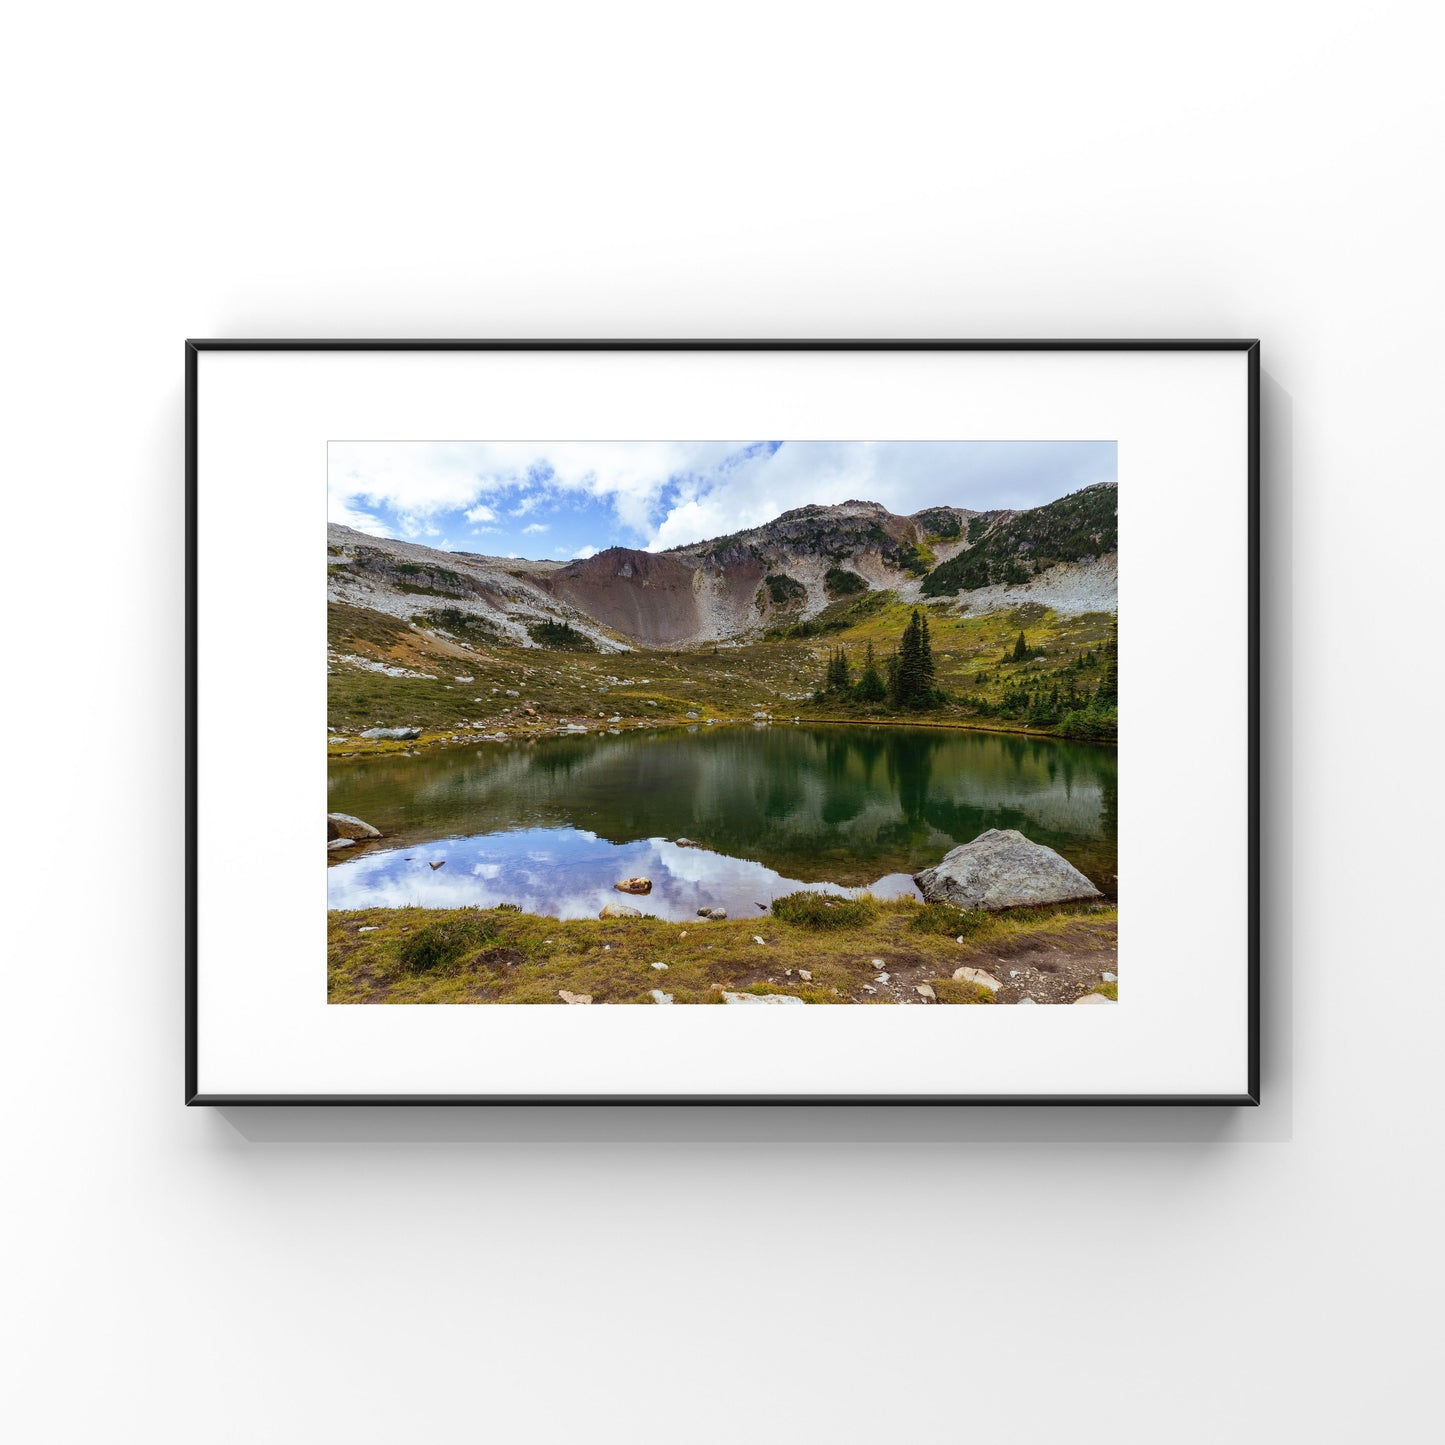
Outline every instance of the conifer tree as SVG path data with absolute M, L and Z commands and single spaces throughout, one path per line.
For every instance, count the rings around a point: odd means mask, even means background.
M 1012 657 L 1015 662 L 1027 661 L 1029 654 L 1025 633 L 1021 631 L 1014 647 Z
M 873 644 L 869 641 L 866 647 L 864 664 L 854 691 L 855 696 L 858 700 L 866 702 L 875 702 L 883 700 L 888 694 L 888 688 L 877 665 Z

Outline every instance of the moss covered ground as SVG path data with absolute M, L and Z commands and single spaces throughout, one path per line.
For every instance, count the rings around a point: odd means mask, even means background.
M 504 907 L 489 910 L 377 909 L 329 913 L 328 998 L 334 1004 L 564 1003 L 563 992 L 599 1004 L 654 1004 L 654 989 L 670 995 L 676 1004 L 722 1003 L 723 992 L 788 993 L 811 1004 L 872 1003 L 993 1003 L 993 994 L 952 976 L 963 965 L 1007 972 L 999 960 L 1024 954 L 1096 959 L 1106 968 L 1116 937 L 1117 911 L 1105 905 L 1073 905 L 980 916 L 905 899 L 881 901 L 865 896 L 838 927 L 819 904 L 776 900 L 773 913 L 723 922 L 671 922 L 651 918 L 561 921 Z M 1096 970 L 1077 986 L 1084 993 L 1099 976 Z
M 333 604 L 329 610 L 331 659 L 328 722 L 346 751 L 394 751 L 414 744 L 360 742 L 356 734 L 373 726 L 423 728 L 422 744 L 501 729 L 511 737 L 545 734 L 568 722 L 623 729 L 695 722 L 749 720 L 756 711 L 807 721 L 898 721 L 1048 734 L 1056 729 L 1000 713 L 1011 691 L 1096 688 L 1114 617 L 1101 613 L 1065 617 L 1035 604 L 978 617 L 959 612 L 952 601 L 927 604 L 938 683 L 949 699 L 937 709 L 901 716 L 886 706 L 816 698 L 830 650 L 842 645 L 857 668 L 870 642 L 881 659 L 895 646 L 912 610 L 892 593 L 871 593 L 834 603 L 821 618 L 743 645 L 603 654 L 566 648 L 522 648 L 474 634 L 463 636 L 359 608 Z M 395 678 L 345 660 L 354 657 L 428 676 Z M 1026 635 L 1030 656 L 1016 663 L 1012 656 L 1020 631 Z

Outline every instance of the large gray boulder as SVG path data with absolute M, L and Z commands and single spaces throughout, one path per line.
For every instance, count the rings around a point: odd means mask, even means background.
M 342 813 L 328 813 L 328 840 L 340 838 L 356 840 L 378 838 L 383 836 L 380 830 L 355 816 Z
M 928 902 L 946 902 L 962 909 L 993 910 L 1097 899 L 1103 896 L 1085 876 L 1054 850 L 1031 841 L 1018 831 L 989 829 L 969 843 L 951 850 L 939 864 L 916 875 L 914 880 Z
M 361 732 L 359 736 L 365 739 L 394 740 L 408 740 L 418 738 L 422 729 L 413 727 L 398 727 L 394 728 L 376 727 Z

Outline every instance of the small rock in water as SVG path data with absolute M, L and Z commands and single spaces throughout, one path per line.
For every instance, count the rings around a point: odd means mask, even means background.
M 630 894 L 645 894 L 650 892 L 653 885 L 650 879 L 643 877 L 631 877 L 614 883 L 614 890 Z
M 559 996 L 566 1005 L 591 1005 L 593 1001 L 592 994 L 577 994 L 564 990 L 559 990 Z
M 429 863 L 429 867 L 434 871 L 445 865 L 445 860 L 441 860 L 439 861 L 433 861 Z
M 666 993 L 659 989 L 652 989 L 651 996 L 658 1005 L 674 1005 L 674 995 Z
M 651 963 L 651 967 L 657 970 L 668 970 L 668 965 L 664 962 L 659 961 Z
M 687 848 L 695 848 L 699 846 L 695 841 L 685 837 L 680 837 L 675 840 L 675 846 Z
M 338 851 L 356 846 L 357 840 L 349 838 L 337 838 L 329 841 L 327 845 L 328 851 Z

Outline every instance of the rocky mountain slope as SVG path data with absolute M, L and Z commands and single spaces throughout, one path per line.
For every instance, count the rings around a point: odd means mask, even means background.
M 1037 600 L 1060 614 L 1116 610 L 1116 486 L 1094 486 L 1036 509 L 983 512 L 940 506 L 902 517 L 866 500 L 797 508 L 760 527 L 659 553 L 617 547 L 571 563 L 514 560 L 450 552 L 374 537 L 339 526 L 328 527 L 328 600 L 407 620 L 446 638 L 612 652 L 638 648 L 682 648 L 760 636 L 770 628 L 800 624 L 865 593 L 891 591 L 902 601 L 955 598 L 974 614 Z

